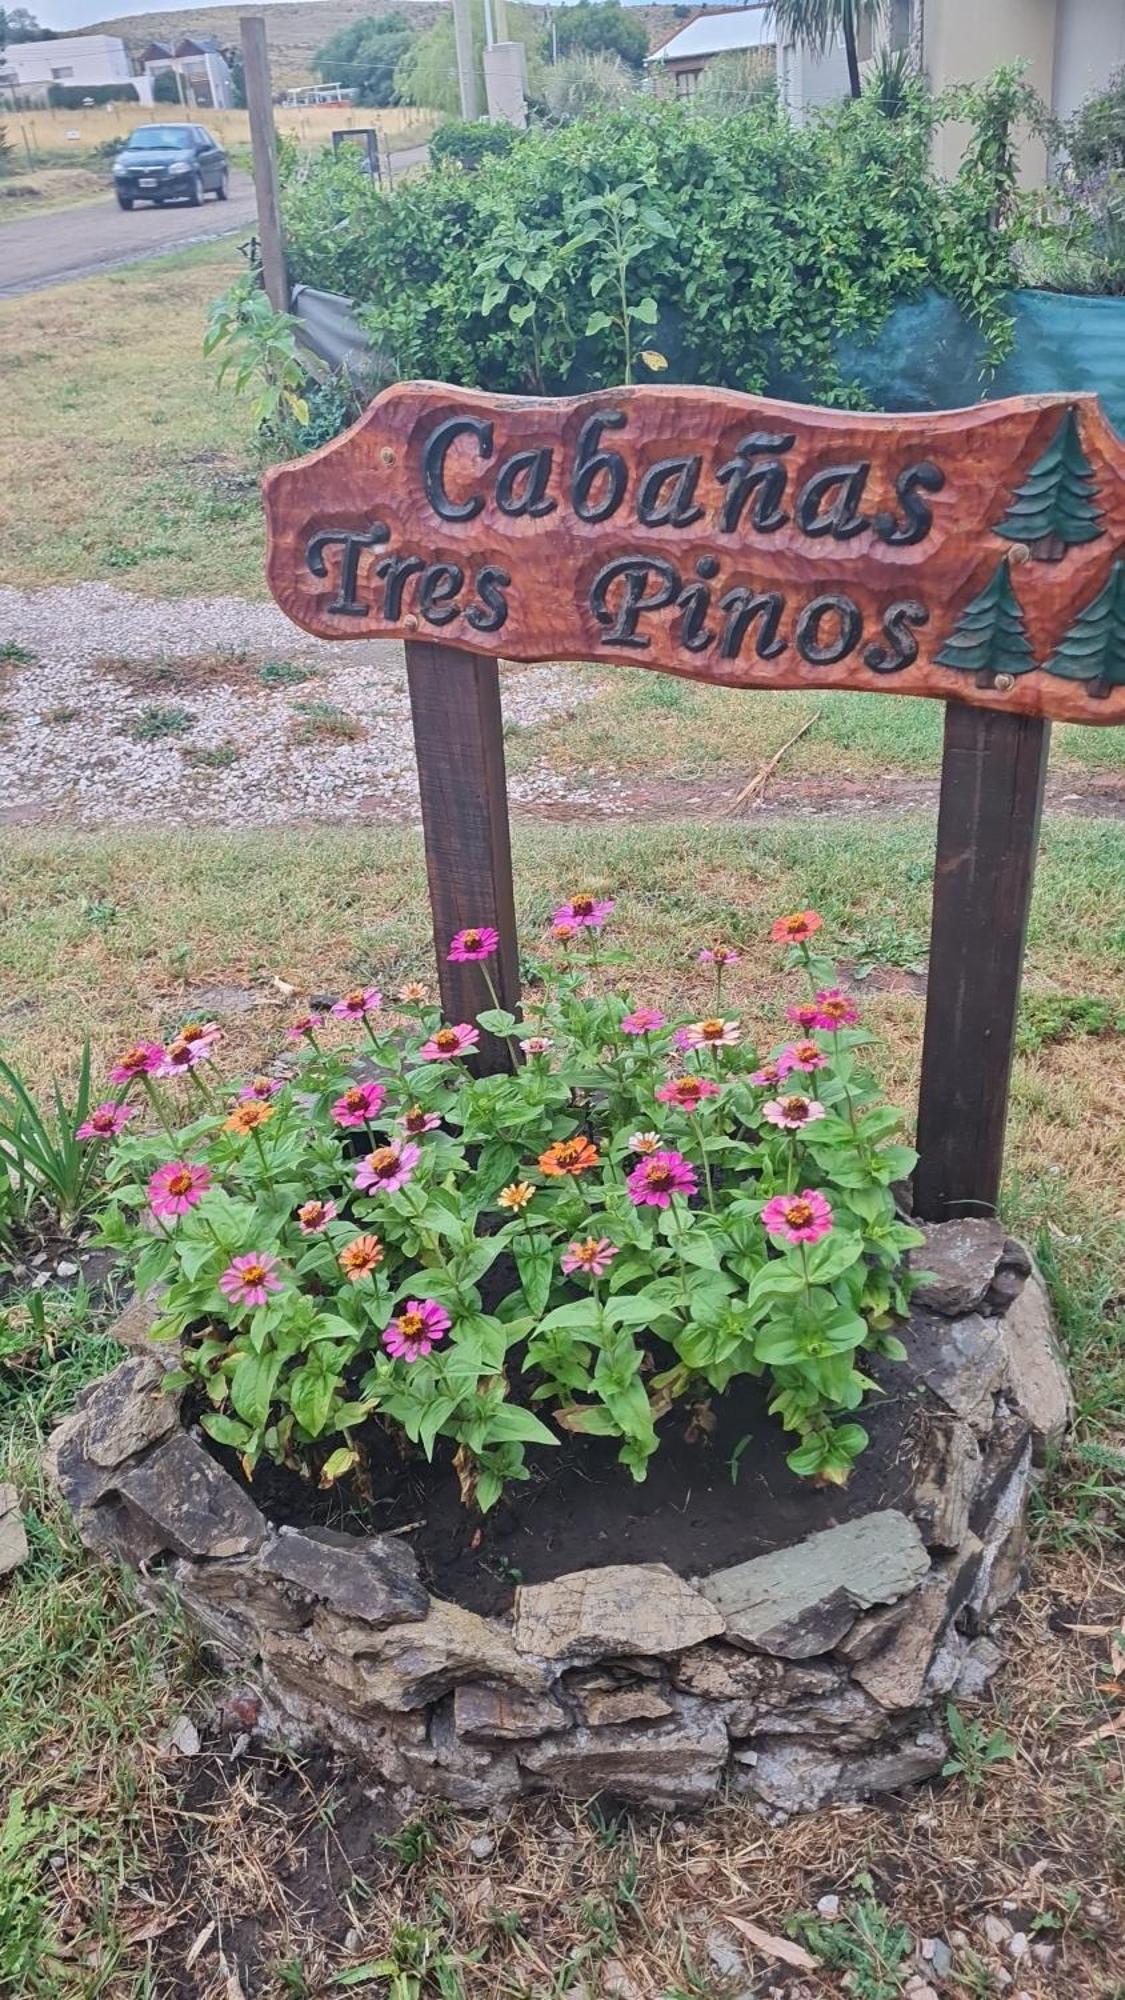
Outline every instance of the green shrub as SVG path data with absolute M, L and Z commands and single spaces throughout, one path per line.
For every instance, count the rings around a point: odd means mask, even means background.
M 433 165 L 451 161 L 466 169 L 475 168 L 486 157 L 505 155 L 510 152 L 518 136 L 515 128 L 505 121 L 473 120 L 451 120 L 439 127 L 430 141 L 429 150 Z
M 548 119 L 555 124 L 571 123 L 607 111 L 620 109 L 630 101 L 637 88 L 637 75 L 617 55 L 576 51 L 550 67 L 545 73 L 542 89 L 543 110 Z
M 126 82 L 95 85 L 67 85 L 53 82 L 48 89 L 48 101 L 51 108 L 78 109 L 92 102 L 97 106 L 115 102 L 139 103 L 139 94 L 134 84 Z

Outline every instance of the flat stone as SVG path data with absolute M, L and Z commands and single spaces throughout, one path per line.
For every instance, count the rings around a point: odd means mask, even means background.
M 1028 1249 L 1016 1239 L 1008 1238 L 1005 1243 L 1003 1255 L 995 1273 L 985 1302 L 985 1309 L 988 1313 L 1003 1314 L 1018 1295 L 1034 1266 Z
M 585 1722 L 596 1729 L 626 1723 L 660 1720 L 674 1713 L 674 1704 L 652 1687 L 624 1687 L 606 1691 L 592 1691 L 580 1698 L 580 1705 Z
M 1018 1590 L 1027 1548 L 1027 1503 L 1033 1478 L 1032 1442 L 1029 1436 L 1005 1483 L 997 1493 L 989 1520 L 980 1527 L 984 1548 L 978 1573 L 969 1602 L 972 1624 L 979 1632 Z
M 970 1524 L 970 1509 L 981 1477 L 982 1453 L 975 1434 L 968 1423 L 955 1419 L 943 1424 L 935 1423 L 927 1443 L 927 1449 L 915 1483 L 912 1513 L 928 1549 L 957 1550 Z
M 27 1559 L 29 1548 L 16 1488 L 7 1482 L 0 1485 L 0 1577 L 10 1573 Z
M 671 1664 L 672 1685 L 681 1690 L 715 1700 L 770 1698 L 770 1691 L 777 1688 L 785 1671 L 779 1662 L 762 1656 L 755 1656 L 721 1642 L 708 1642 L 683 1654 Z
M 876 1639 L 852 1665 L 852 1676 L 884 1710 L 907 1710 L 919 1706 L 929 1692 L 929 1674 L 946 1629 L 969 1596 L 983 1557 L 983 1545 L 969 1534 L 957 1556 L 934 1567 L 911 1597 L 900 1617 L 892 1613 L 877 1614 L 863 1639 Z M 892 1621 L 880 1634 L 879 1623 L 884 1620 Z
M 771 1739 L 792 1736 L 814 1743 L 825 1741 L 837 1747 L 860 1747 L 875 1742 L 887 1729 L 886 1714 L 879 1704 L 859 1687 L 842 1683 L 831 1692 L 792 1706 L 760 1712 L 751 1735 L 757 1730 Z M 744 1733 L 736 1727 L 737 1714 L 728 1722 L 732 1738 Z
M 1003 1663 L 1004 1657 L 1000 1647 L 985 1635 L 972 1640 L 963 1656 L 958 1676 L 954 1684 L 953 1692 L 962 1699 L 976 1699 L 983 1695 L 995 1673 Z
M 116 1490 L 151 1530 L 161 1547 L 181 1555 L 218 1558 L 248 1554 L 260 1547 L 267 1534 L 267 1522 L 240 1486 L 190 1437 L 179 1430 L 116 1479 Z
M 914 1303 L 909 1320 L 899 1328 L 910 1369 L 955 1416 L 970 1424 L 979 1435 L 987 1434 L 994 1420 L 994 1399 L 1006 1376 L 1006 1350 L 1000 1321 L 972 1312 L 954 1319 L 921 1309 Z
M 913 1303 L 954 1319 L 983 1305 L 1008 1241 L 1002 1226 L 992 1218 L 964 1218 L 936 1224 L 917 1223 L 927 1241 L 907 1254 L 912 1270 L 929 1274 L 913 1295 Z
M 1034 1445 L 1034 1463 L 1044 1465 L 1050 1448 L 1060 1441 L 1073 1419 L 1073 1401 L 1069 1379 L 1056 1334 L 1050 1302 L 1041 1276 L 1033 1271 L 1002 1320 L 1007 1393 L 1030 1428 Z
M 355 1618 L 376 1627 L 424 1618 L 430 1599 L 421 1581 L 415 1554 L 400 1538 L 387 1536 L 360 1537 L 327 1529 L 298 1530 L 282 1527 L 258 1554 L 257 1563 L 262 1575 L 290 1586 L 297 1598 L 311 1604 L 322 1603 L 344 1617 Z
M 822 1531 L 796 1545 L 717 1572 L 699 1582 L 699 1588 L 723 1613 L 729 1639 L 789 1659 L 804 1659 L 829 1650 L 844 1637 L 861 1611 L 902 1598 L 926 1574 L 930 1563 L 917 1527 L 901 1512 L 888 1508 Z
M 512 1750 L 478 1747 L 460 1737 L 455 1727 L 451 1701 L 442 1701 L 431 1718 L 427 1743 L 418 1750 L 406 1744 L 400 1750 L 412 1783 L 421 1792 L 437 1795 L 469 1810 L 481 1810 L 506 1803 L 520 1791 L 520 1771 Z
M 453 1721 L 457 1735 L 467 1740 L 526 1741 L 566 1728 L 571 1720 L 562 1705 L 548 1695 L 494 1687 L 479 1683 L 462 1683 L 453 1692 Z
M 93 1465 L 108 1469 L 120 1466 L 168 1436 L 178 1426 L 180 1397 L 164 1391 L 164 1368 L 149 1354 L 137 1354 L 120 1363 L 110 1374 L 96 1384 L 84 1403 L 86 1452 Z
M 542 1668 L 516 1654 L 505 1628 L 457 1605 L 434 1598 L 424 1619 L 377 1629 L 318 1607 L 310 1627 L 298 1635 L 266 1634 L 263 1655 L 279 1683 L 286 1680 L 323 1701 L 337 1701 L 358 1717 L 373 1711 L 415 1710 L 446 1695 L 461 1681 L 497 1682 L 538 1692 L 542 1685 Z
M 170 1579 L 194 1628 L 228 1659 L 249 1663 L 261 1654 L 265 1632 L 298 1632 L 312 1620 L 311 1606 L 279 1583 L 266 1580 L 253 1557 L 201 1562 L 182 1560 L 173 1565 Z
M 741 1768 L 736 1786 L 776 1812 L 787 1814 L 811 1810 L 826 1803 L 846 1803 L 886 1791 L 896 1790 L 938 1773 L 946 1756 L 944 1740 L 935 1730 L 925 1729 L 884 1751 L 836 1758 L 815 1746 L 797 1742 L 771 1741 L 759 1749 L 755 1764 Z
M 593 1730 L 583 1727 L 516 1752 L 523 1771 L 538 1784 L 582 1799 L 600 1794 L 668 1809 L 705 1804 L 716 1795 L 727 1755 L 728 1739 L 721 1717 L 705 1702 L 679 1696 L 675 1715 L 660 1723 Z
M 175 1366 L 180 1343 L 174 1340 L 158 1342 L 153 1340 L 153 1332 L 161 1317 L 161 1292 L 155 1289 L 146 1294 L 134 1294 L 107 1331 L 107 1338 L 120 1346 L 166 1358 L 164 1366 Z
M 661 1655 L 679 1652 L 723 1632 L 724 1618 L 700 1593 L 664 1564 L 616 1565 L 578 1571 L 546 1583 L 521 1586 L 516 1592 L 514 1635 L 517 1650 L 551 1661 L 576 1661 L 630 1653 Z

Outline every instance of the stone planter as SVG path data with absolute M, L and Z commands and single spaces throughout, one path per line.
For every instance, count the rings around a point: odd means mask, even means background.
M 1044 1288 L 1025 1251 L 991 1221 L 936 1225 L 916 1261 L 934 1276 L 917 1295 L 895 1375 L 926 1412 L 907 1502 L 853 1516 L 782 1549 L 693 1578 L 658 1560 L 606 1564 L 518 1587 L 510 1615 L 492 1618 L 430 1594 L 405 1537 L 351 1535 L 272 1523 L 181 1422 L 177 1400 L 162 1389 L 167 1353 L 147 1340 L 152 1315 L 135 1304 L 115 1332 L 135 1352 L 89 1391 L 51 1438 L 48 1466 L 88 1548 L 133 1568 L 151 1605 L 173 1603 L 246 1691 L 261 1734 L 301 1747 L 335 1746 L 391 1785 L 481 1808 L 529 1791 L 600 1794 L 672 1809 L 705 1804 L 727 1783 L 772 1816 L 894 1789 L 938 1771 L 945 1752 L 936 1717 L 946 1697 L 979 1695 L 1002 1658 L 988 1626 L 1020 1584 L 1028 1494 L 1047 1449 L 1068 1422 L 1069 1394 Z

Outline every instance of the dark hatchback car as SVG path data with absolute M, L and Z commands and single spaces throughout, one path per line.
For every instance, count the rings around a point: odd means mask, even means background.
M 120 208 L 131 210 L 138 201 L 149 201 L 159 205 L 177 199 L 199 206 L 205 192 L 213 192 L 220 202 L 228 199 L 229 169 L 226 152 L 202 126 L 191 124 L 159 124 L 136 128 L 114 162 L 113 173 L 116 197 Z

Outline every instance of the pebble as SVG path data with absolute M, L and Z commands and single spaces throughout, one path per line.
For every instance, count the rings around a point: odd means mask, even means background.
M 1028 1949 L 1029 1941 L 1027 1934 L 1021 1931 L 1014 1934 L 1008 1942 L 1007 1949 L 1010 1956 L 1016 1961 L 1023 1957 Z
M 55 1276 L 62 1278 L 71 1278 L 79 1275 L 79 1267 L 77 1263 L 64 1259 L 57 1263 L 55 1267 Z
M 1047 1968 L 1053 1965 L 1058 1955 L 1058 1945 L 1042 1941 L 1032 1945 L 1031 1949 L 1033 1957 L 1042 1965 Z
M 953 1953 L 949 1945 L 942 1938 L 923 1938 L 920 1945 L 920 1955 L 932 1968 L 935 1976 L 944 1979 L 948 1974 L 953 1964 Z
M 732 1979 L 744 1975 L 745 1967 L 742 1954 L 725 1933 L 716 1928 L 708 1932 L 706 1939 L 706 1949 L 712 1966 L 723 1979 Z
M 983 1923 L 984 1934 L 989 1944 L 996 1948 L 1005 1947 L 1012 1934 L 1012 1926 L 992 1912 L 985 1916 Z
M 469 1843 L 469 1852 L 480 1861 L 488 1858 L 495 1852 L 496 1842 L 492 1834 L 482 1833 L 473 1837 Z
M 906 1981 L 904 1992 L 910 1996 L 910 2000 L 941 2000 L 935 1988 L 919 1975 L 913 1975 Z
M 834 1919 L 839 1915 L 840 1903 L 839 1895 L 833 1894 L 826 1894 L 819 1899 L 816 1906 L 818 1914 L 825 1919 Z

